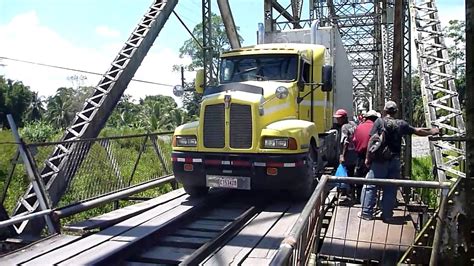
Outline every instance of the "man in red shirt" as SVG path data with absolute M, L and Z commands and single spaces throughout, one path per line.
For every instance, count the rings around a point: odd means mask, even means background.
M 368 144 L 370 137 L 370 132 L 373 126 L 374 122 L 378 117 L 377 111 L 371 110 L 365 114 L 365 121 L 357 126 L 354 132 L 353 139 L 353 143 L 355 147 L 355 150 L 357 154 L 357 161 L 355 171 L 355 177 L 363 177 L 367 174 L 368 170 L 367 166 L 365 165 L 365 161 Z M 362 186 L 356 186 L 356 200 L 360 202 L 360 197 Z

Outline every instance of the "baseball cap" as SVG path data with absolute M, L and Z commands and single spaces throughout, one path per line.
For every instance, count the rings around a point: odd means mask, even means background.
M 363 116 L 366 117 L 378 117 L 378 115 L 376 111 L 374 110 L 370 110 Z
M 338 118 L 343 117 L 347 117 L 347 111 L 343 109 L 339 109 L 334 113 L 333 117 Z
M 388 110 L 397 111 L 398 107 L 397 109 L 397 104 L 393 101 L 388 101 L 385 103 L 384 110 L 386 111 Z

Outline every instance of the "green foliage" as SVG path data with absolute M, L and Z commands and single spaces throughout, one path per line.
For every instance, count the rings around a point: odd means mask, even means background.
M 25 126 L 20 130 L 20 134 L 25 141 L 28 142 L 45 142 L 49 140 L 53 140 L 50 138 L 55 135 L 56 131 L 53 126 L 49 123 L 43 120 L 39 120 L 41 121 L 31 122 L 27 122 Z
M 11 114 L 14 120 L 18 127 L 22 126 L 24 122 L 22 118 L 25 113 L 30 105 L 31 100 L 33 96 L 33 93 L 28 86 L 23 85 L 22 81 L 15 81 L 8 79 L 6 79 L 2 76 L 0 76 L 0 127 L 7 127 L 8 123 L 6 117 L 7 114 Z
M 191 57 L 192 61 L 191 65 L 185 66 L 185 70 L 192 71 L 198 68 L 203 68 L 203 51 L 200 45 L 204 44 L 203 43 L 203 24 L 201 23 L 194 27 L 192 33 L 196 38 L 199 41 L 199 45 L 194 38 L 190 38 L 186 40 L 179 50 L 180 53 L 180 57 L 187 56 Z M 217 66 L 219 55 L 224 51 L 230 50 L 230 43 L 227 37 L 224 24 L 221 17 L 215 14 L 211 14 L 211 37 L 212 55 L 213 61 L 215 66 Z M 179 66 L 174 66 L 175 70 L 179 70 Z M 218 73 L 216 67 L 215 69 L 215 77 Z M 239 36 L 241 42 L 243 42 L 243 38 Z M 237 32 L 239 29 L 237 26 Z
M 213 77 L 219 77 L 219 57 L 222 52 L 227 51 L 231 49 L 230 43 L 226 34 L 224 25 L 221 17 L 215 14 L 211 14 L 211 40 L 213 64 Z M 203 62 L 204 56 L 201 46 L 203 42 L 203 24 L 201 23 L 194 27 L 193 34 L 199 42 L 198 44 L 194 38 L 190 38 L 184 42 L 179 51 L 180 53 L 180 57 L 189 56 L 192 60 L 191 64 L 184 66 L 180 66 L 176 65 L 173 67 L 176 72 L 182 67 L 188 71 L 193 71 L 199 68 L 203 68 Z M 184 87 L 191 92 L 186 92 L 183 96 L 183 106 L 186 110 L 188 115 L 187 121 L 195 121 L 199 115 L 199 102 L 201 101 L 202 95 L 199 94 L 192 90 L 194 83 L 186 83 Z M 243 38 L 239 35 L 240 42 L 243 43 Z M 237 26 L 237 33 L 239 29 Z
M 70 125 L 71 125 L 76 113 L 82 110 L 85 101 L 92 93 L 95 87 L 88 87 L 68 88 L 62 87 L 58 88 L 55 95 L 50 97 L 46 100 L 47 104 L 46 118 L 50 121 L 55 128 L 59 129 L 63 129 Z
M 423 157 L 412 158 L 412 176 L 413 180 L 422 181 L 433 181 L 434 179 L 432 160 L 430 156 Z M 416 189 L 416 193 L 421 197 L 422 202 L 426 204 L 431 207 L 437 207 L 438 190 L 425 188 L 420 188 Z

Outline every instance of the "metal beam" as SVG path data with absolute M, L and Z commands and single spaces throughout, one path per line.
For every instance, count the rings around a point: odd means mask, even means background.
M 472 263 L 474 255 L 474 203 L 474 136 L 473 138 L 474 130 L 474 0 L 466 0 L 466 52 L 466 87 L 465 106 L 467 138 L 466 148 L 467 158 L 467 169 L 466 188 L 463 193 L 465 195 L 463 205 L 466 210 L 467 216 L 467 226 L 463 233 L 467 235 L 466 252 L 462 255 L 465 257 L 465 261 L 469 261 Z
M 403 38 L 402 33 L 403 25 L 403 0 L 398 0 L 400 1 L 395 1 L 395 5 L 393 33 L 393 66 L 392 75 L 391 100 L 395 101 L 400 107 L 401 101 L 402 74 L 403 54 L 403 49 L 402 51 L 403 43 Z M 399 115 L 403 112 L 399 112 L 398 115 Z
M 203 37 L 203 58 L 204 80 L 204 87 L 208 86 L 215 83 L 214 76 L 213 58 L 212 35 L 212 19 L 211 4 L 211 0 L 202 0 L 202 15 Z
M 63 141 L 97 137 L 138 68 L 172 12 L 178 1 L 174 0 L 155 0 L 140 21 L 112 63 L 110 68 L 103 76 L 91 97 L 86 100 L 82 111 L 78 112 L 71 126 L 66 129 L 66 134 L 62 137 Z M 87 153 L 77 154 L 76 145 L 72 143 L 66 145 L 58 144 L 51 155 L 47 160 L 41 175 L 52 202 L 53 207 L 59 202 L 64 192 Z M 38 206 L 37 197 L 31 185 L 17 204 L 13 216 L 25 215 L 37 210 Z M 35 223 L 30 223 L 24 233 L 39 235 L 45 223 L 35 221 Z M 27 221 L 15 229 L 18 233 L 22 233 Z M 75 162 L 68 161 L 71 156 L 75 158 Z
M 229 40 L 232 49 L 240 48 L 241 47 L 239 38 L 233 17 L 230 6 L 229 5 L 228 0 L 217 0 L 223 22 L 226 30 L 226 34 Z

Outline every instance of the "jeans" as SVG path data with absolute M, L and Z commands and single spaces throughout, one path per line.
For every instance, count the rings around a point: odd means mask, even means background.
M 367 179 L 381 178 L 388 179 L 400 179 L 400 157 L 393 157 L 392 159 L 387 161 L 381 162 L 372 162 L 370 169 L 366 176 Z M 397 186 L 382 186 L 383 191 L 382 202 L 381 201 L 382 209 L 382 218 L 391 218 L 393 215 L 393 210 L 396 204 L 396 198 Z M 372 216 L 374 212 L 374 208 L 376 204 L 377 186 L 375 185 L 364 185 L 361 202 L 362 202 L 362 213 L 368 216 Z

